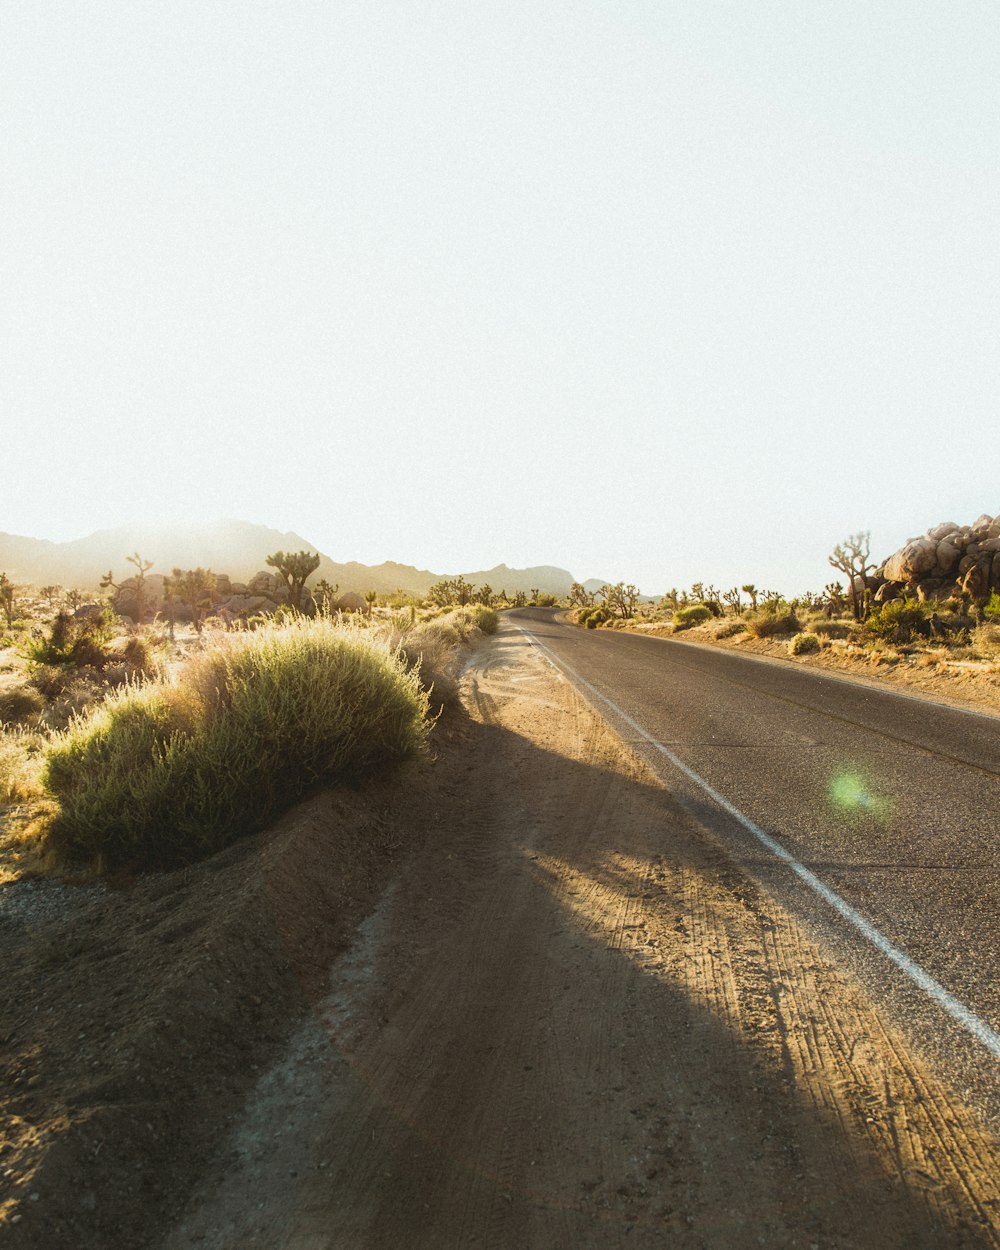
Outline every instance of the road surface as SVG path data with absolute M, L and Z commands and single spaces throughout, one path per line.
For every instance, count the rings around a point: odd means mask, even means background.
M 813 669 L 674 640 L 610 631 L 587 631 L 558 621 L 551 611 L 523 610 L 513 620 L 576 682 L 687 807 L 749 868 L 791 902 L 853 967 L 906 1033 L 962 1090 L 969 1090 L 994 1127 L 1000 1124 L 1000 1053 L 991 1053 L 989 1033 L 1000 1033 L 1000 719 L 819 673 Z M 677 764 L 678 759 L 823 883 L 959 1004 L 955 1014 L 890 960 L 775 856 Z M 961 1007 L 974 1019 L 963 1024 Z

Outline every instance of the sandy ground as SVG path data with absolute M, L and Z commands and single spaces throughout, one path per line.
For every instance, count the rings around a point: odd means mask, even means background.
M 6 957 L 0 1008 L 0 1241 L 16 1250 L 418 1247 L 915 1247 L 1000 1246 L 997 1142 L 884 1024 L 866 996 L 682 811 L 518 633 L 506 630 L 480 653 L 464 678 L 465 712 L 438 726 L 436 762 L 391 781 L 314 796 L 269 830 L 192 869 L 103 887 L 25 879 L 0 888 L 0 931 Z

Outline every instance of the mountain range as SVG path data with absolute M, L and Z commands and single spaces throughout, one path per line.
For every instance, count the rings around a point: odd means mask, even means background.
M 74 541 L 56 542 L 0 532 L 0 567 L 15 583 L 42 585 L 53 584 L 84 589 L 96 588 L 104 574 L 111 570 L 116 581 L 123 581 L 133 570 L 125 558 L 136 551 L 153 563 L 152 572 L 166 573 L 175 568 L 203 567 L 241 581 L 266 568 L 265 556 L 276 551 L 320 550 L 303 536 L 233 519 L 201 525 L 173 526 L 131 526 L 102 530 Z M 321 562 L 311 581 L 326 579 L 344 592 L 373 590 L 384 594 L 399 590 L 424 596 L 434 583 L 459 573 L 437 573 L 390 561 L 371 566 L 352 561 L 341 564 L 320 551 Z M 514 570 L 502 564 L 490 569 L 462 572 L 468 582 L 510 592 L 538 590 L 564 596 L 576 578 L 567 570 L 548 565 Z M 590 579 L 582 584 L 591 591 L 605 584 L 603 579 Z

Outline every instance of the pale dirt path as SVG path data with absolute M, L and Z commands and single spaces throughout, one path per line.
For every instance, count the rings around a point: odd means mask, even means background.
M 416 855 L 334 972 L 332 993 L 300 1031 L 281 1065 L 268 1074 L 190 1210 L 162 1248 L 310 1250 L 356 1247 L 729 1247 L 733 1246 L 900 1247 L 1000 1246 L 997 1145 L 882 1025 L 868 998 L 814 947 L 799 926 L 722 855 L 520 635 L 505 630 L 466 676 L 465 694 L 477 726 L 466 783 L 453 786 L 438 834 Z

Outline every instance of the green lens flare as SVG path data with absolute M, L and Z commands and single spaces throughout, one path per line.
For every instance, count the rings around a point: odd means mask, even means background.
M 888 815 L 890 805 L 887 799 L 872 793 L 865 779 L 861 774 L 853 772 L 842 772 L 834 776 L 829 785 L 828 794 L 833 805 L 845 811 L 860 813 L 867 813 L 883 818 Z

